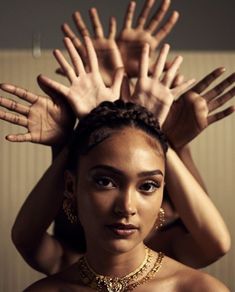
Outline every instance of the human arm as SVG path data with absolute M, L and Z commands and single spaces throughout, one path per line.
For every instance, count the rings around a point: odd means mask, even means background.
M 98 58 L 99 68 L 103 79 L 106 85 L 110 86 L 112 84 L 113 74 L 117 69 L 123 66 L 122 58 L 115 40 L 116 36 L 116 19 L 113 17 L 110 18 L 109 27 L 109 32 L 108 37 L 105 37 L 102 24 L 99 17 L 98 12 L 95 8 L 91 8 L 89 11 L 91 22 L 93 28 L 94 36 L 91 35 L 79 11 L 76 11 L 73 15 L 73 19 L 76 26 L 81 36 L 82 40 L 84 40 L 84 37 L 89 36 L 91 39 Z M 83 43 L 66 22 L 62 26 L 62 31 L 66 37 L 70 38 L 79 54 L 85 64 L 87 64 L 87 56 L 85 48 Z
M 205 183 L 196 165 L 192 155 L 191 150 L 190 144 L 191 143 L 187 144 L 182 147 L 174 149 L 179 157 L 194 177 L 204 190 L 206 192 L 207 192 L 207 188 Z M 179 85 L 183 83 L 185 78 L 181 73 L 178 73 L 175 78 L 173 82 L 173 86 L 175 86 Z M 165 207 L 169 207 L 173 210 L 170 211 L 173 212 L 174 216 L 177 218 L 178 216 L 172 208 L 172 207 L 169 203 L 168 206 L 166 204 Z M 174 106 L 174 102 L 175 102 L 174 100 L 173 104 Z
M 143 45 L 147 42 L 150 46 L 150 60 L 154 56 L 154 52 L 160 44 L 172 30 L 176 23 L 179 17 L 179 12 L 174 11 L 166 21 L 164 25 L 160 25 L 165 16 L 170 6 L 170 0 L 163 0 L 160 5 L 160 6 L 154 14 L 152 18 L 148 20 L 150 12 L 154 4 L 155 0 L 146 0 L 143 8 L 137 20 L 137 24 L 135 27 L 133 24 L 133 20 L 136 6 L 136 2 L 131 1 L 128 6 L 125 17 L 123 27 L 117 39 L 118 46 L 120 50 L 123 62 L 125 66 L 125 70 L 129 77 L 137 77 L 138 75 L 139 62 L 141 55 Z M 150 63 L 150 72 L 152 67 Z
M 206 184 L 199 171 L 199 170 L 196 165 L 191 151 L 190 144 L 188 144 L 184 146 L 175 150 L 177 154 L 181 160 L 193 176 L 203 189 L 208 195 Z
M 46 232 L 47 229 L 56 216 L 62 204 L 63 198 L 64 180 L 64 171 L 67 160 L 67 149 L 65 148 L 57 157 L 45 173 L 31 192 L 24 203 L 17 217 L 12 230 L 12 239 L 21 255 L 32 267 L 41 272 L 47 274 L 52 274 L 64 268 L 70 264 L 62 244 L 52 236 Z
M 180 96 L 178 100 L 174 101 L 163 126 L 163 130 L 172 146 L 185 165 L 203 188 L 206 192 L 206 186 L 193 160 L 190 150 L 190 142 L 194 139 L 210 125 L 226 117 L 234 112 L 235 108 L 234 106 L 230 106 L 225 109 L 221 110 L 221 107 L 227 102 L 232 99 L 235 94 L 235 88 L 228 89 L 235 82 L 235 74 L 233 73 L 222 81 L 212 89 L 208 90 L 209 86 L 219 77 L 225 72 L 225 68 L 217 68 L 207 75 L 192 88 L 184 94 Z M 220 112 L 212 113 L 217 110 Z
M 34 268 L 44 273 L 49 274 L 56 272 L 60 269 L 64 268 L 74 261 L 74 254 L 52 236 L 46 233 L 47 226 L 55 219 L 56 210 L 61 208 L 61 198 L 63 198 L 63 187 L 60 188 L 53 176 L 41 181 L 42 186 L 35 189 L 28 197 L 15 221 L 12 231 L 12 240 L 15 246 L 26 261 Z M 27 129 L 27 133 L 19 134 L 11 134 L 7 136 L 7 140 L 14 142 L 31 142 L 52 147 L 55 158 L 67 142 L 72 132 L 75 121 L 75 117 L 69 106 L 62 97 L 54 94 L 46 90 L 47 94 L 51 96 L 51 98 L 45 96 L 37 95 L 19 87 L 9 84 L 1 84 L 1 90 L 18 97 L 19 102 L 8 98 L 1 98 L 0 103 L 3 107 L 11 110 L 12 112 L 1 111 L 0 115 L 3 120 L 16 124 L 20 126 L 24 125 Z M 47 183 L 50 179 L 55 189 L 49 189 Z M 40 222 L 37 220 L 41 217 L 44 217 Z M 27 101 L 27 104 L 20 101 Z M 61 178 L 57 180 L 61 183 Z M 62 182 L 63 178 L 61 173 Z
M 226 226 L 220 214 L 212 202 L 203 189 L 194 178 L 174 151 L 170 148 L 167 153 L 166 172 L 166 185 L 174 206 L 178 213 L 185 227 L 185 228 L 176 227 L 177 229 L 163 231 L 153 234 L 149 244 L 157 249 L 164 247 L 166 248 L 165 252 L 175 259 L 187 265 L 197 268 L 203 267 L 213 262 L 226 253 L 230 247 L 230 236 Z

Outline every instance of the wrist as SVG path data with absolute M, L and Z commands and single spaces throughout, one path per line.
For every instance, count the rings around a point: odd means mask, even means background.
M 62 142 L 64 143 L 57 144 L 59 143 L 51 145 L 52 159 L 53 162 L 59 154 L 66 148 L 69 141 L 69 136 L 67 139 Z
M 62 150 L 64 148 L 60 145 L 61 146 L 56 145 L 52 145 L 51 147 L 52 157 L 53 162 L 54 160 L 59 154 Z
M 190 152 L 190 143 L 184 143 L 182 139 L 177 141 L 177 139 L 174 139 L 175 134 L 173 129 L 170 130 L 165 127 L 163 123 L 162 130 L 166 137 L 169 144 L 175 152 L 184 154 L 185 153 Z
M 190 153 L 190 146 L 189 144 L 185 144 L 185 145 L 174 146 L 173 144 L 173 147 L 175 151 L 179 156 L 184 155 Z

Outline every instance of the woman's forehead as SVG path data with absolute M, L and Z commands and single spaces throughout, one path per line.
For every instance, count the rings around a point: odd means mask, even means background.
M 133 148 L 136 147 L 136 143 L 137 141 L 141 143 L 143 148 L 146 148 L 146 143 L 154 149 L 154 151 L 159 150 L 159 153 L 164 155 L 164 154 L 160 141 L 155 137 L 148 133 L 142 129 L 136 127 L 134 126 L 128 125 L 120 128 L 112 129 L 106 128 L 109 130 L 106 130 L 107 134 L 105 138 L 100 144 L 104 144 L 104 147 L 109 146 L 105 144 L 107 144 L 114 141 L 118 146 L 122 146 L 123 144 L 128 143 L 129 147 Z
M 86 164 L 86 165 L 105 164 L 112 165 L 116 167 L 123 168 L 130 166 L 146 169 L 146 168 L 150 169 L 158 167 L 164 168 L 164 155 L 160 145 L 158 141 L 147 134 L 143 131 L 135 128 L 127 127 L 114 132 L 107 138 L 101 143 L 96 146 L 85 155 L 80 157 L 80 166 Z

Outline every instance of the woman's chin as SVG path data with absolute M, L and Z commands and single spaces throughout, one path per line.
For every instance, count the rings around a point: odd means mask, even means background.
M 112 240 L 107 240 L 102 244 L 103 248 L 103 249 L 112 254 L 116 254 L 114 255 L 120 254 L 127 253 L 135 248 L 139 243 L 136 242 L 131 240 L 121 239 L 114 239 Z

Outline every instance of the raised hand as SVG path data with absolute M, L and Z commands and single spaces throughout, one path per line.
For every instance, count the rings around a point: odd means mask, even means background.
M 89 11 L 90 15 L 91 23 L 93 27 L 94 34 L 93 38 L 90 34 L 83 20 L 81 15 L 78 11 L 74 13 L 73 17 L 77 28 L 83 40 L 85 36 L 89 36 L 91 39 L 97 55 L 99 64 L 100 71 L 103 79 L 106 85 L 110 86 L 112 83 L 113 72 L 118 68 L 123 67 L 123 64 L 121 56 L 115 40 L 116 34 L 116 22 L 115 18 L 111 17 L 110 20 L 109 33 L 108 37 L 105 37 L 102 25 L 96 8 L 91 8 Z M 83 44 L 70 27 L 66 22 L 62 27 L 64 34 L 71 39 L 80 56 L 85 64 L 87 63 L 87 56 L 86 51 Z
M 225 92 L 235 81 L 235 73 L 232 74 L 212 89 L 204 93 L 203 92 L 226 70 L 223 68 L 217 68 L 205 77 L 191 89 L 174 102 L 163 126 L 163 130 L 167 135 L 170 141 L 175 148 L 180 148 L 184 146 L 192 140 L 211 124 L 220 120 L 231 114 L 235 111 L 235 106 L 230 106 L 225 109 L 218 111 L 220 112 L 212 113 L 216 110 L 220 108 L 235 95 L 235 87 Z
M 184 82 L 180 82 L 180 85 L 175 85 L 175 79 L 177 75 L 177 72 L 181 64 L 183 59 L 181 56 L 177 56 L 165 72 L 164 69 L 170 47 L 166 43 L 160 51 L 159 55 L 155 64 L 154 65 L 153 75 L 148 77 L 149 57 L 149 46 L 150 45 L 146 44 L 143 49 L 140 63 L 139 76 L 131 100 L 144 106 L 153 113 L 158 120 L 160 125 L 164 123 L 174 99 L 181 95 L 184 92 L 192 85 L 195 80 L 194 79 Z
M 54 55 L 61 67 L 61 68 L 70 82 L 70 86 L 66 86 L 62 84 L 43 76 L 40 77 L 41 81 L 50 88 L 56 92 L 63 95 L 65 97 L 72 108 L 76 116 L 79 118 L 87 114 L 100 103 L 105 100 L 114 101 L 120 97 L 120 91 L 123 75 L 123 67 L 116 70 L 111 87 L 106 87 L 100 73 L 96 54 L 92 42 L 89 37 L 84 37 L 85 47 L 86 48 L 89 71 L 85 69 L 83 63 L 72 42 L 69 38 L 65 38 L 64 42 L 71 59 L 73 67 L 67 62 L 60 50 L 55 50 Z
M 159 27 L 169 8 L 170 4 L 170 0 L 163 0 L 159 8 L 155 13 L 153 17 L 147 22 L 148 17 L 151 10 L 156 0 L 146 0 L 143 8 L 137 20 L 137 24 L 134 28 L 133 23 L 134 14 L 136 6 L 136 2 L 132 1 L 129 4 L 124 21 L 123 27 L 117 40 L 118 44 L 120 50 L 127 74 L 131 77 L 136 77 L 138 74 L 139 62 L 141 55 L 143 45 L 147 42 L 150 46 L 150 52 L 151 56 L 154 50 L 158 47 L 160 43 L 171 31 L 175 25 L 177 21 L 179 16 L 178 12 L 174 11 L 162 27 Z
M 34 94 L 22 88 L 9 84 L 1 84 L 0 87 L 3 91 L 14 95 L 18 97 L 22 100 L 27 101 L 27 105 L 23 103 L 17 102 L 11 99 L 0 97 L 0 105 L 5 108 L 13 112 L 13 113 L 0 110 L 0 119 L 4 120 L 13 124 L 25 127 L 28 131 L 27 133 L 7 135 L 6 139 L 13 142 L 26 142 L 26 141 L 50 146 L 63 144 L 72 130 L 75 122 L 75 118 L 69 106 L 59 97 L 50 99 L 50 98 Z

